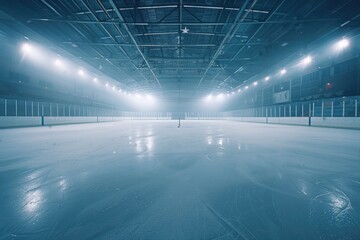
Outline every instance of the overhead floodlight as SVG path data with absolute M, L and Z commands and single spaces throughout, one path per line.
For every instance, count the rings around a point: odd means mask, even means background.
M 217 98 L 222 99 L 224 96 L 223 92 L 222 94 L 221 92 L 217 97 Z
M 114 86 L 112 86 L 112 90 L 115 90 L 117 88 Z
M 230 94 L 229 93 L 226 94 L 229 98 Z
M 82 76 L 86 75 L 85 74 L 84 70 L 80 69 L 78 71 L 78 75 Z
M 335 44 L 335 49 L 339 51 L 344 49 L 348 47 L 350 45 L 350 41 L 346 38 L 344 38 L 342 39 Z
M 148 94 L 146 95 L 146 99 L 151 101 L 155 99 L 154 98 L 152 95 Z
M 281 70 L 280 73 L 282 75 L 286 74 L 286 72 L 287 72 L 285 68 Z
M 267 76 L 265 77 L 265 81 L 267 81 L 271 79 L 269 78 L 271 77 Z
M 31 52 L 32 48 L 30 44 L 26 43 L 23 43 L 21 48 L 24 53 L 28 53 Z
M 212 94 L 208 94 L 210 95 L 206 96 L 206 100 L 208 100 L 208 101 L 212 99 L 213 95 L 212 97 Z
M 99 80 L 95 77 L 94 79 L 93 77 L 93 81 L 96 82 Z
M 248 89 L 248 86 L 245 86 L 245 89 Z
M 241 92 L 241 89 L 238 89 L 238 92 Z
M 258 85 L 258 82 L 256 80 L 253 84 L 254 86 Z
M 109 85 L 109 83 L 106 83 L 105 86 L 108 87 Z
M 63 65 L 62 61 L 59 59 L 55 59 L 54 64 L 54 65 L 58 67 L 62 67 Z
M 310 64 L 312 61 L 312 57 L 310 56 L 308 56 L 304 58 L 301 62 L 301 64 L 305 66 Z

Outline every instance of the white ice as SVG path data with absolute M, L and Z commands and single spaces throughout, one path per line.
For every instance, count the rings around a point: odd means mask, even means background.
M 356 130 L 217 121 L 184 121 L 179 129 L 177 121 L 126 121 L 113 123 L 85 124 L 0 130 L 0 239 L 209 239 L 360 239 L 360 131 Z

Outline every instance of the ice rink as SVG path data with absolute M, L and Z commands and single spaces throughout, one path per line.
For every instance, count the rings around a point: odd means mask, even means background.
M 354 130 L 218 121 L 184 121 L 179 129 L 176 121 L 127 121 L 112 123 L 85 124 L 0 130 L 0 239 L 209 239 L 318 239 L 360 239 L 360 131 Z

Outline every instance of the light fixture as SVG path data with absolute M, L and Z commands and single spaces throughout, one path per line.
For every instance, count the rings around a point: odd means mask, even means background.
M 285 68 L 281 70 L 280 73 L 282 75 L 286 74 L 286 72 L 287 72 Z
M 107 87 L 110 85 L 107 83 L 104 85 Z
M 81 69 L 78 70 L 78 75 L 83 76 L 85 75 L 85 72 Z
M 115 86 L 112 86 L 112 90 L 115 90 L 116 89 Z
M 265 77 L 265 81 L 267 81 L 271 78 L 268 76 L 267 76 Z
M 93 77 L 93 81 L 96 82 L 99 80 L 95 77 L 94 79 Z
M 258 82 L 256 80 L 253 84 L 254 86 L 258 85 Z
M 335 44 L 335 49 L 339 51 L 344 49 L 348 47 L 350 45 L 350 41 L 346 38 L 344 38 L 340 40 Z
M 306 56 L 303 60 L 302 58 L 301 64 L 305 66 L 310 64 L 312 61 L 312 57 L 310 56 Z
M 238 92 L 241 92 L 241 89 L 238 89 Z
M 154 98 L 152 95 L 148 94 L 146 95 L 146 99 L 151 101 L 155 99 Z
M 21 48 L 24 53 L 29 53 L 30 52 L 32 48 L 30 44 L 26 43 L 22 44 L 22 47 Z
M 245 86 L 245 89 L 248 89 L 248 86 Z
M 59 59 L 55 59 L 54 64 L 54 65 L 58 67 L 62 67 L 63 65 L 62 61 Z

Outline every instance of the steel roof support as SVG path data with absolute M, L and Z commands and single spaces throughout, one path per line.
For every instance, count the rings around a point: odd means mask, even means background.
M 234 23 L 238 23 L 238 21 L 242 22 L 244 18 L 240 19 L 242 15 L 245 11 L 246 7 L 250 1 L 251 0 L 246 0 L 242 7 L 239 11 L 236 17 L 234 22 L 231 26 L 229 30 L 218 47 L 216 51 L 210 61 L 207 67 L 199 81 L 197 88 L 200 86 L 204 78 L 221 52 L 223 47 L 228 40 L 230 40 L 230 36 L 232 35 L 233 31 L 237 32 L 236 31 L 240 25 Z M 257 1 L 258 0 L 254 0 L 250 8 L 252 8 L 255 4 Z M 249 12 L 247 12 L 245 16 L 246 17 Z
M 122 23 L 122 25 L 128 34 L 131 40 L 134 44 L 137 50 L 142 57 L 146 65 L 148 66 L 149 70 L 154 77 L 158 84 L 161 89 L 161 85 L 157 77 L 151 68 L 150 64 L 149 63 L 146 58 L 142 52 L 135 39 L 131 32 L 126 24 Z M 114 9 L 117 16 L 120 20 L 122 22 L 124 22 L 124 20 L 121 14 L 113 1 L 114 0 L 109 0 L 109 2 L 113 9 Z

